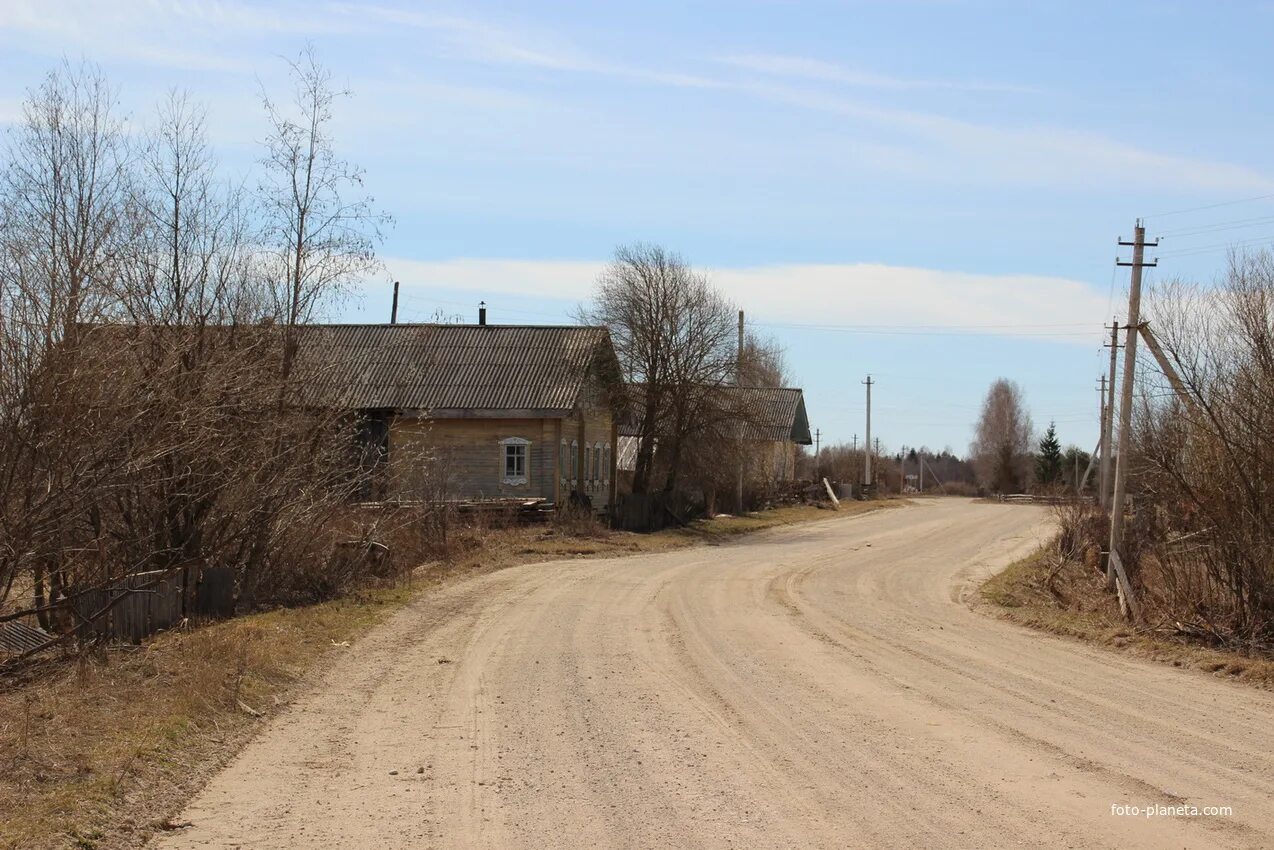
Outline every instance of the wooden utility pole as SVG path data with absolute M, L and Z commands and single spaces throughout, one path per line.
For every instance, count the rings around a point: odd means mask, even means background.
M 1142 267 L 1154 267 L 1156 262 L 1144 262 L 1145 230 L 1140 218 L 1136 223 L 1133 242 L 1119 241 L 1120 246 L 1133 246 L 1133 257 L 1131 262 L 1118 261 L 1117 265 L 1131 267 L 1130 295 L 1127 319 L 1120 407 L 1120 420 L 1111 509 L 1110 536 L 1107 564 L 1108 575 L 1114 569 L 1123 606 L 1136 618 L 1137 606 L 1119 553 L 1122 545 L 1128 466 L 1130 458 L 1131 426 L 1136 359 L 1136 346 L 1140 317 Z
M 924 486 L 924 464 L 923 449 L 917 453 L 918 457 L 918 492 L 923 494 Z
M 865 487 L 870 487 L 872 482 L 871 431 L 871 389 L 874 382 L 869 374 L 864 382 L 866 389 L 866 424 L 864 476 L 863 483 Z
M 391 312 L 391 319 L 390 324 L 396 324 L 397 320 L 399 299 L 399 281 L 394 281 L 393 286 L 393 294 Z
M 736 494 L 736 515 L 742 516 L 744 509 L 744 455 L 743 424 L 740 420 L 738 440 L 739 460 Z M 742 387 L 742 375 L 744 352 L 745 319 L 743 310 L 738 311 L 738 331 L 735 382 L 736 387 Z
M 1100 474 L 1101 493 L 1098 501 L 1103 509 L 1109 507 L 1112 472 L 1113 432 L 1117 363 L 1117 354 L 1120 347 L 1118 343 L 1118 331 L 1119 327 L 1117 319 L 1113 319 L 1111 329 L 1109 377 L 1105 384 L 1105 403 L 1100 446 L 1101 463 Z

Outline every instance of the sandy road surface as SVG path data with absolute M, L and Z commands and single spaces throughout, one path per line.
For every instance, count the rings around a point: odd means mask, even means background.
M 194 801 L 182 818 L 195 826 L 161 840 L 161 848 L 686 847 L 1274 847 L 1274 699 L 1258 691 L 1034 634 L 971 610 L 964 600 L 978 577 L 1031 549 L 1045 530 L 1045 513 L 1028 507 L 942 501 L 766 533 L 736 544 L 618 560 L 562 562 L 519 567 L 457 584 L 421 600 L 347 653 L 315 691 L 286 712 Z M 1229 817 L 1112 816 L 1111 803 L 1231 806 Z

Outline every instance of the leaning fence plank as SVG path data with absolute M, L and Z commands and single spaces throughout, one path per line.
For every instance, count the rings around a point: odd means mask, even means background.
M 822 479 L 823 486 L 834 507 L 838 510 L 840 503 L 831 486 L 826 477 Z
M 1121 610 L 1126 616 L 1131 614 L 1131 619 L 1138 621 L 1141 617 L 1140 608 L 1135 596 L 1127 573 L 1117 552 L 1112 550 L 1109 554 L 1109 563 L 1113 566 L 1117 580 L 1117 588 Z

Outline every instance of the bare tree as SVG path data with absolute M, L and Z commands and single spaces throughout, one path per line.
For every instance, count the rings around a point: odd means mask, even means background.
M 331 131 L 335 103 L 350 93 L 334 87 L 331 72 L 319 63 L 311 46 L 289 63 L 293 88 L 291 103 L 286 108 L 262 92 L 262 100 L 271 126 L 262 163 L 265 169 L 259 192 L 266 220 L 262 241 L 269 248 L 269 278 L 277 282 L 276 307 L 285 329 L 283 368 L 285 378 L 290 374 L 295 348 L 294 328 L 309 319 L 326 301 L 340 295 L 352 283 L 369 275 L 377 266 L 375 249 L 390 218 L 375 208 L 374 199 L 364 193 L 364 170 L 338 157 Z
M 996 492 L 1019 492 L 1025 487 L 1031 435 L 1033 428 L 1029 414 L 1025 410 L 1021 388 L 1013 381 L 1001 378 L 992 383 L 984 400 L 971 451 L 983 485 Z
M 0 323 L 0 418 L 5 505 L 0 532 L 0 575 L 7 590 L 18 572 L 30 571 L 36 607 L 43 610 L 47 601 L 46 580 L 57 577 L 59 532 L 75 502 L 67 497 L 84 476 L 80 446 L 66 438 L 68 430 L 86 433 L 83 405 L 71 379 L 76 374 L 79 329 L 85 324 L 110 313 L 112 288 L 130 240 L 129 185 L 130 150 L 113 92 L 96 67 L 63 63 L 27 96 L 22 121 L 10 134 L 0 186 Z
M 758 334 L 754 331 L 749 330 L 745 333 L 744 346 L 739 366 L 740 377 L 739 384 L 748 387 L 783 387 L 789 385 L 789 378 L 784 349 L 776 339 Z
M 16 585 L 31 589 L 31 606 L 0 618 L 37 616 L 41 624 L 68 638 L 105 612 L 84 611 L 82 600 L 140 570 L 165 575 L 219 565 L 235 570 L 242 597 L 258 602 L 314 599 L 332 591 L 351 573 L 331 568 L 339 539 L 358 534 L 342 505 L 359 484 L 351 453 L 353 416 L 287 392 L 287 368 L 302 321 L 375 257 L 355 233 L 367 203 L 342 204 L 336 192 L 353 171 L 338 162 L 324 133 L 325 106 L 309 128 L 301 161 L 315 182 L 298 204 L 303 220 L 295 253 L 260 251 L 260 219 L 239 188 L 220 180 L 205 137 L 203 110 L 181 94 L 171 94 L 146 132 L 124 134 L 109 86 L 93 68 L 63 65 L 27 98 L 24 123 L 12 131 L 0 180 L 0 603 Z M 285 256 L 295 259 L 282 314 L 273 281 Z M 271 232 L 288 232 L 285 213 Z
M 1147 301 L 1149 324 L 1183 386 L 1184 395 L 1174 392 L 1157 363 L 1148 358 L 1140 375 L 1140 403 L 1135 410 L 1130 486 L 1139 504 L 1131 527 L 1129 568 L 1143 585 L 1148 603 L 1184 630 L 1218 641 L 1269 649 L 1274 643 L 1274 505 L 1269 486 L 1274 479 L 1274 279 L 1274 254 L 1258 252 L 1232 255 L 1226 275 L 1212 286 L 1174 280 L 1158 288 Z M 1153 553 L 1153 558 L 1138 558 L 1139 551 Z
M 635 493 L 648 492 L 651 487 L 656 440 L 660 441 L 667 471 L 663 487 L 665 495 L 675 491 L 681 469 L 681 458 L 687 438 L 703 427 L 703 418 L 715 389 L 731 380 L 736 361 L 734 307 L 713 288 L 709 280 L 678 256 L 658 246 L 640 243 L 617 248 L 612 262 L 599 277 L 592 301 L 580 310 L 583 321 L 608 326 L 627 381 L 639 388 L 638 411 L 640 437 L 633 487 Z

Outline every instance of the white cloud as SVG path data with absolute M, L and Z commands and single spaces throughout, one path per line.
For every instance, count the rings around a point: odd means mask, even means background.
M 1014 93 L 1035 93 L 1037 89 L 1020 85 L 957 80 L 908 78 L 852 69 L 833 63 L 805 57 L 770 54 L 744 54 L 719 57 L 716 61 L 722 64 L 760 73 L 828 82 L 857 87 L 898 90 L 929 89 Z
M 343 25 L 313 13 L 308 5 L 286 3 L 263 5 L 221 0 L 202 0 L 198 2 L 122 0 L 107 3 L 77 2 L 73 0 L 5 0 L 0 5 L 0 32 L 26 51 L 54 56 L 82 54 L 95 61 L 111 59 L 161 67 L 200 71 L 250 72 L 255 64 L 244 57 L 242 41 L 280 35 L 311 35 L 339 31 Z
M 751 95 L 787 105 L 844 116 L 907 134 L 936 148 L 932 163 L 957 180 L 996 179 L 1017 184 L 1073 186 L 1080 182 L 1097 180 L 1161 190 L 1168 185 L 1201 190 L 1242 191 L 1274 189 L 1274 179 L 1246 166 L 1155 152 L 1091 132 L 1062 127 L 1042 126 L 1015 127 L 978 124 L 930 113 L 879 106 L 869 102 L 824 92 L 779 84 L 755 83 L 744 86 Z M 956 163 L 963 168 L 957 173 L 951 169 Z
M 708 270 L 715 284 L 759 323 L 855 327 L 865 331 L 928 326 L 1003 336 L 1059 335 L 1055 339 L 1088 345 L 1098 335 L 1107 310 L 1107 298 L 1082 281 L 1038 275 L 988 275 L 889 265 L 859 264 L 791 264 Z M 460 259 L 427 261 L 393 258 L 385 261 L 391 275 L 402 282 L 405 293 L 423 297 L 433 289 L 472 291 L 476 298 L 507 294 L 573 301 L 587 299 L 604 261 Z
M 1014 85 L 941 79 L 913 79 L 854 69 L 808 57 L 755 53 L 727 56 L 721 62 L 757 73 L 754 78 L 736 79 L 623 60 L 578 47 L 556 33 L 539 27 L 499 26 L 481 18 L 435 12 L 408 5 L 307 4 L 297 0 L 268 4 L 226 0 L 121 0 L 107 4 L 57 0 L 1 0 L 0 35 L 7 46 L 52 56 L 80 53 L 96 61 L 119 60 L 169 68 L 242 73 L 256 70 L 284 37 L 334 33 L 374 36 L 408 30 L 430 49 L 452 59 L 635 81 L 673 88 L 709 89 L 846 118 L 843 134 L 887 168 L 914 178 L 968 184 L 1069 187 L 1095 181 L 1147 190 L 1182 189 L 1210 192 L 1259 191 L 1274 188 L 1274 178 L 1246 166 L 1154 151 L 1083 129 L 969 121 L 843 96 L 845 86 L 866 90 L 945 89 L 1019 91 Z M 384 112 L 401 108 L 401 71 L 380 73 L 385 85 L 377 87 L 377 65 L 370 63 L 362 96 L 383 104 Z
M 462 58 L 483 62 L 531 67 L 567 72 L 586 73 L 648 81 L 672 87 L 719 88 L 725 85 L 714 79 L 687 73 L 660 71 L 614 63 L 589 54 L 547 32 L 517 31 L 498 27 L 479 20 L 425 11 L 384 6 L 361 6 L 335 2 L 327 7 L 337 14 L 353 16 L 362 21 L 373 21 L 439 33 L 450 52 Z

